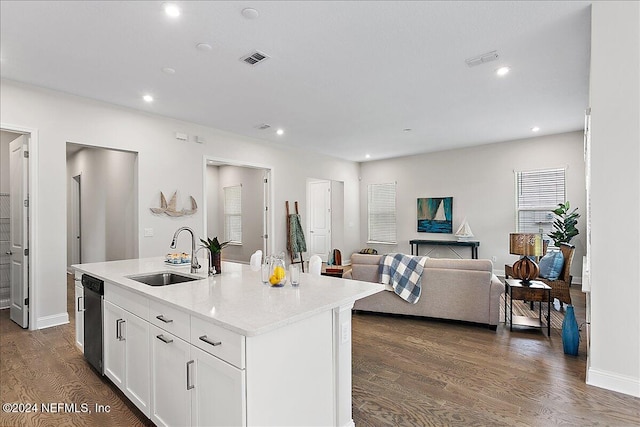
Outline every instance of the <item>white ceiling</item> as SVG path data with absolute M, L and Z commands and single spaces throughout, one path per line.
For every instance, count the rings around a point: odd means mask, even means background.
M 540 135 L 583 129 L 583 114 L 588 102 L 591 2 L 571 1 L 422 2 L 418 1 L 177 1 L 183 13 L 177 19 L 166 16 L 159 1 L 0 1 L 1 77 L 193 122 L 260 139 L 271 145 L 281 144 L 362 162 L 368 152 L 373 160 L 535 136 L 530 128 L 540 126 Z M 499 60 L 469 68 L 464 59 L 497 50 Z M 256 49 L 271 57 L 253 68 L 239 60 Z M 250 6 L 259 12 L 258 19 L 245 19 L 240 12 Z M 501 65 L 511 66 L 511 73 L 499 79 L 494 72 Z M 198 42 L 211 44 L 210 52 L 196 49 Z M 147 105 L 141 97 L 148 93 L 156 99 Z M 163 66 L 176 69 L 172 76 L 161 71 Z M 273 126 L 268 130 L 256 129 L 263 122 Z M 283 137 L 275 134 L 277 126 L 285 130 Z

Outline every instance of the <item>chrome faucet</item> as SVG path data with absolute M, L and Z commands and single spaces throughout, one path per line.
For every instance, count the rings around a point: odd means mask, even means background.
M 176 244 L 177 238 L 180 232 L 184 230 L 188 231 L 191 235 L 192 248 L 191 257 L 191 266 L 190 273 L 196 273 L 201 267 L 198 262 L 196 255 L 196 244 L 195 239 L 196 241 L 195 235 L 192 229 L 188 227 L 181 227 L 174 233 L 170 248 L 172 249 L 176 249 Z

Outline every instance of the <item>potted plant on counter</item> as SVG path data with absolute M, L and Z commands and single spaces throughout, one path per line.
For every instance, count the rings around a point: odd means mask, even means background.
M 209 267 L 208 271 L 209 275 L 217 274 L 221 273 L 221 250 L 229 244 L 229 241 L 221 243 L 219 242 L 217 237 L 212 238 L 214 239 L 206 238 L 208 240 L 200 239 L 202 243 L 202 247 L 208 249 L 209 253 Z

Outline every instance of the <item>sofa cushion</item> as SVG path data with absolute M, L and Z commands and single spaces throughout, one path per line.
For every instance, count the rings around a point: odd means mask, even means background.
M 561 273 L 564 263 L 564 259 L 563 255 L 561 251 L 549 251 L 540 261 L 539 266 L 540 270 L 539 275 L 541 277 L 550 280 L 557 280 Z

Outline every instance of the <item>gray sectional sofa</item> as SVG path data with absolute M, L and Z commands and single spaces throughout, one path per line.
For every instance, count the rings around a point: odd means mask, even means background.
M 415 304 L 410 304 L 394 293 L 390 286 L 381 284 L 387 290 L 356 301 L 354 310 L 420 316 L 469 322 L 487 325 L 494 331 L 499 323 L 500 301 L 505 289 L 504 285 L 493 273 L 493 266 L 490 260 L 460 259 L 443 259 L 427 258 L 421 280 L 422 288 L 420 300 Z M 353 254 L 351 258 L 351 271 L 344 274 L 345 278 L 379 283 L 378 269 L 381 255 Z

